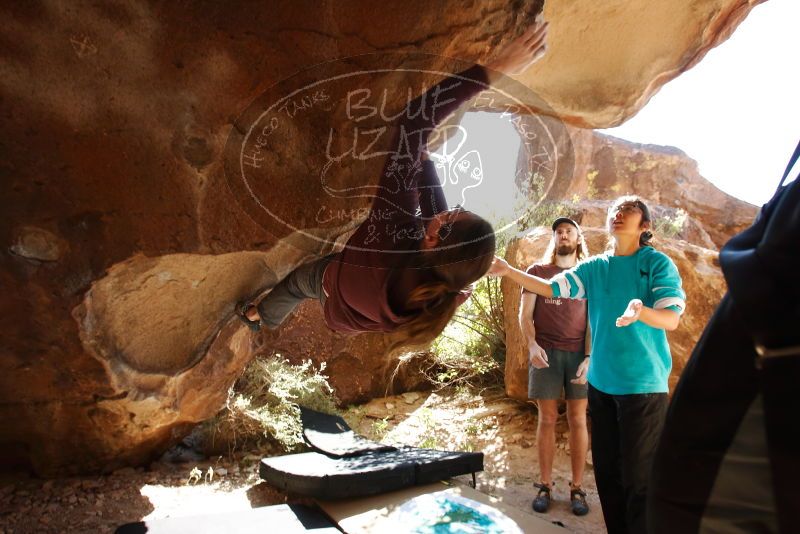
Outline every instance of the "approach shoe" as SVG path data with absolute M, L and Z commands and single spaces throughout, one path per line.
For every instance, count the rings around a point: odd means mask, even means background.
M 534 487 L 539 489 L 537 496 L 533 499 L 532 506 L 533 510 L 540 513 L 545 513 L 549 508 L 551 500 L 551 486 L 541 483 L 535 483 Z
M 574 486 L 570 485 L 571 489 L 570 492 L 571 508 L 574 515 L 579 516 L 586 515 L 589 511 L 589 507 L 586 498 L 586 493 L 578 486 Z

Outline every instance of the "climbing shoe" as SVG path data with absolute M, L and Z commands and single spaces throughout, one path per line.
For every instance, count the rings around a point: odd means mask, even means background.
M 570 492 L 571 508 L 574 515 L 579 516 L 586 515 L 589 511 L 589 507 L 586 500 L 586 493 L 578 486 L 574 486 L 570 483 Z
M 247 311 L 256 306 L 245 301 L 241 301 L 236 304 L 235 308 L 235 312 L 237 316 L 241 321 L 247 325 L 250 330 L 256 332 L 260 330 L 261 324 L 261 320 L 252 320 L 247 317 Z
M 532 503 L 533 510 L 540 513 L 545 513 L 549 508 L 551 500 L 551 486 L 541 483 L 535 483 L 534 487 L 539 489 L 538 493 Z

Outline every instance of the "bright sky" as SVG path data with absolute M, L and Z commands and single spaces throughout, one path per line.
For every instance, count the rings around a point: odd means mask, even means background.
M 675 146 L 697 161 L 701 175 L 729 194 L 759 206 L 770 198 L 789 158 L 800 138 L 800 71 L 799 65 L 800 45 L 797 40 L 797 22 L 800 18 L 800 0 L 770 0 L 754 8 L 729 39 L 709 52 L 696 66 L 665 85 L 638 114 L 617 128 L 598 131 L 635 142 Z M 465 191 L 462 184 L 447 183 L 440 168 L 440 176 L 445 182 L 445 192 L 450 204 L 460 203 L 494 222 L 514 220 L 516 216 L 510 200 L 516 192 L 513 180 L 520 140 L 512 125 L 494 113 L 466 113 L 461 124 L 470 134 L 458 151 L 459 156 L 471 151 L 479 152 L 484 174 L 490 182 Z
M 513 222 L 522 214 L 514 211 L 514 199 L 519 193 L 514 180 L 517 167 L 517 160 L 521 144 L 521 137 L 508 118 L 502 119 L 498 113 L 478 112 L 471 112 L 465 114 L 460 124 L 469 135 L 458 134 L 436 153 L 440 155 L 446 152 L 455 153 L 455 159 L 460 160 L 464 156 L 474 169 L 475 163 L 479 166 L 486 181 L 480 180 L 475 187 L 465 187 L 465 184 L 475 183 L 463 178 L 457 179 L 437 164 L 437 172 L 442 183 L 446 199 L 450 205 L 458 204 L 482 216 L 494 224 Z M 451 179 L 445 179 L 449 174 Z M 477 161 L 475 154 L 479 154 Z
M 755 7 L 727 41 L 712 50 L 693 68 L 664 86 L 639 113 L 620 127 L 600 131 L 632 141 L 678 147 L 698 162 L 701 174 L 725 192 L 756 205 L 762 204 L 770 198 L 800 137 L 800 68 L 800 44 L 797 39 L 797 24 L 800 19 L 800 0 L 770 0 Z

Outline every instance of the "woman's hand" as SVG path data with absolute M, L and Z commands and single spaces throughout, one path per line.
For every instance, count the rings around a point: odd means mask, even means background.
M 549 23 L 544 21 L 541 12 L 536 18 L 533 25 L 518 37 L 507 43 L 497 52 L 495 59 L 486 64 L 487 68 L 503 74 L 519 74 L 544 55 L 547 47 L 546 40 Z
M 638 299 L 632 299 L 629 303 L 624 313 L 616 319 L 616 326 L 621 327 L 628 326 L 638 321 L 643 307 L 642 301 Z
M 528 291 L 547 298 L 553 298 L 553 290 L 548 280 L 531 275 L 512 267 L 502 258 L 495 256 L 494 260 L 487 273 L 489 277 L 501 277 L 505 276 L 512 281 L 520 285 Z
M 500 277 L 504 276 L 509 273 L 510 268 L 509 264 L 503 259 L 499 257 L 495 256 L 492 264 L 487 274 L 488 276 L 493 277 Z

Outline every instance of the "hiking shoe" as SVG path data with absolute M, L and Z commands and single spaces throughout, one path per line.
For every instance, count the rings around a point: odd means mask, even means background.
M 551 486 L 541 483 L 535 483 L 534 487 L 539 489 L 538 493 L 532 503 L 533 510 L 540 513 L 546 513 L 549 507 L 551 500 Z
M 571 508 L 574 515 L 579 516 L 586 515 L 589 511 L 589 507 L 586 500 L 586 493 L 578 486 L 574 486 L 570 485 L 571 489 L 570 492 Z

